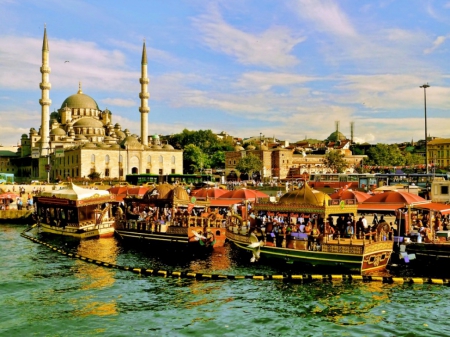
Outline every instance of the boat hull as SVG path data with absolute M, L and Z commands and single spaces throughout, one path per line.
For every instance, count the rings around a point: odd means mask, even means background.
M 78 239 L 102 238 L 114 236 L 114 228 L 113 223 L 103 224 L 94 228 L 85 228 L 63 227 L 59 227 L 41 223 L 39 226 L 40 231 L 46 233 L 57 235 L 66 236 Z
M 387 241 L 373 242 L 364 246 L 360 244 L 355 239 L 351 244 L 348 239 L 339 244 L 335 243 L 324 243 L 319 250 L 310 250 L 306 249 L 306 243 L 302 242 L 292 248 L 285 248 L 266 245 L 261 245 L 259 253 L 262 258 L 281 259 L 289 263 L 297 262 L 315 266 L 332 266 L 347 269 L 353 272 L 363 273 L 363 274 L 386 269 L 387 265 L 392 252 L 393 245 L 393 241 Z M 227 239 L 242 250 L 253 252 L 254 248 L 249 247 L 250 243 L 248 235 L 242 235 L 227 231 Z
M 213 236 L 213 240 L 209 241 L 204 238 L 200 238 L 198 233 L 202 233 L 205 228 L 198 226 L 185 227 L 175 226 L 161 226 L 156 228 L 146 224 L 137 222 L 130 221 L 126 223 L 123 223 L 116 228 L 116 234 L 124 241 L 138 241 L 141 243 L 146 242 L 150 244 L 154 244 L 167 245 L 196 248 L 206 248 L 223 247 L 226 237 L 226 228 L 209 228 Z

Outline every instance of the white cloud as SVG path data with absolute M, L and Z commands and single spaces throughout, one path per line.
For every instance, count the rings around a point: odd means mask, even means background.
M 274 26 L 261 33 L 255 33 L 245 32 L 236 28 L 224 21 L 217 9 L 210 9 L 209 12 L 193 19 L 194 24 L 200 31 L 203 34 L 201 38 L 203 43 L 214 50 L 236 58 L 241 63 L 247 65 L 258 65 L 272 68 L 283 67 L 289 67 L 297 64 L 299 61 L 295 56 L 291 54 L 294 47 L 306 39 L 298 34 L 293 34 L 288 28 L 279 26 Z
M 343 37 L 357 37 L 357 34 L 346 14 L 339 8 L 339 4 L 337 2 L 330 0 L 297 0 L 294 6 L 299 16 L 310 22 L 312 22 L 317 30 L 325 31 L 331 34 Z
M 431 48 L 428 48 L 424 50 L 425 55 L 426 54 L 429 54 L 436 50 L 437 48 L 445 42 L 448 37 L 449 36 L 438 36 L 433 42 L 433 44 Z

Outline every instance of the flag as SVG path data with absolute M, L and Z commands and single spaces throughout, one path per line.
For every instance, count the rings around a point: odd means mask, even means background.
M 189 215 L 192 211 L 194 207 L 194 204 L 193 203 L 189 203 L 188 206 L 187 210 L 188 212 Z

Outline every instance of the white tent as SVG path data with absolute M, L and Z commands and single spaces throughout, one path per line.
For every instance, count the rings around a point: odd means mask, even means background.
M 45 191 L 41 193 L 41 196 L 48 197 L 53 197 L 72 200 L 80 200 L 110 195 L 109 191 L 104 190 L 100 190 L 88 189 L 80 187 L 71 183 L 67 188 L 59 190 Z

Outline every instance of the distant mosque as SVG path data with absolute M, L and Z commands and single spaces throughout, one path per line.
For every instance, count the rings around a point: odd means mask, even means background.
M 41 96 L 39 102 L 41 106 L 41 125 L 38 132 L 34 127 L 30 129 L 29 135 L 23 134 L 20 141 L 19 158 L 14 160 L 18 177 L 47 180 L 48 178 L 52 181 L 69 177 L 74 178 L 84 178 L 95 172 L 99 173 L 101 178 L 124 179 L 126 174 L 149 173 L 162 175 L 183 173 L 183 150 L 175 150 L 170 144 L 161 144 L 158 135 L 148 137 L 148 115 L 150 110 L 148 103 L 150 95 L 148 91 L 147 58 L 145 40 L 143 45 L 140 82 L 141 86 L 139 111 L 141 116 L 140 126 L 140 137 L 130 133 L 128 129 L 122 130 L 121 125 L 112 123 L 112 113 L 107 109 L 101 110 L 93 98 L 83 93 L 81 82 L 77 93 L 66 98 L 58 110 L 50 113 L 50 107 L 51 103 L 50 94 L 51 85 L 49 79 L 51 69 L 49 65 L 49 50 L 46 27 L 44 33 L 42 53 L 42 65 L 40 69 L 42 80 L 40 84 Z

